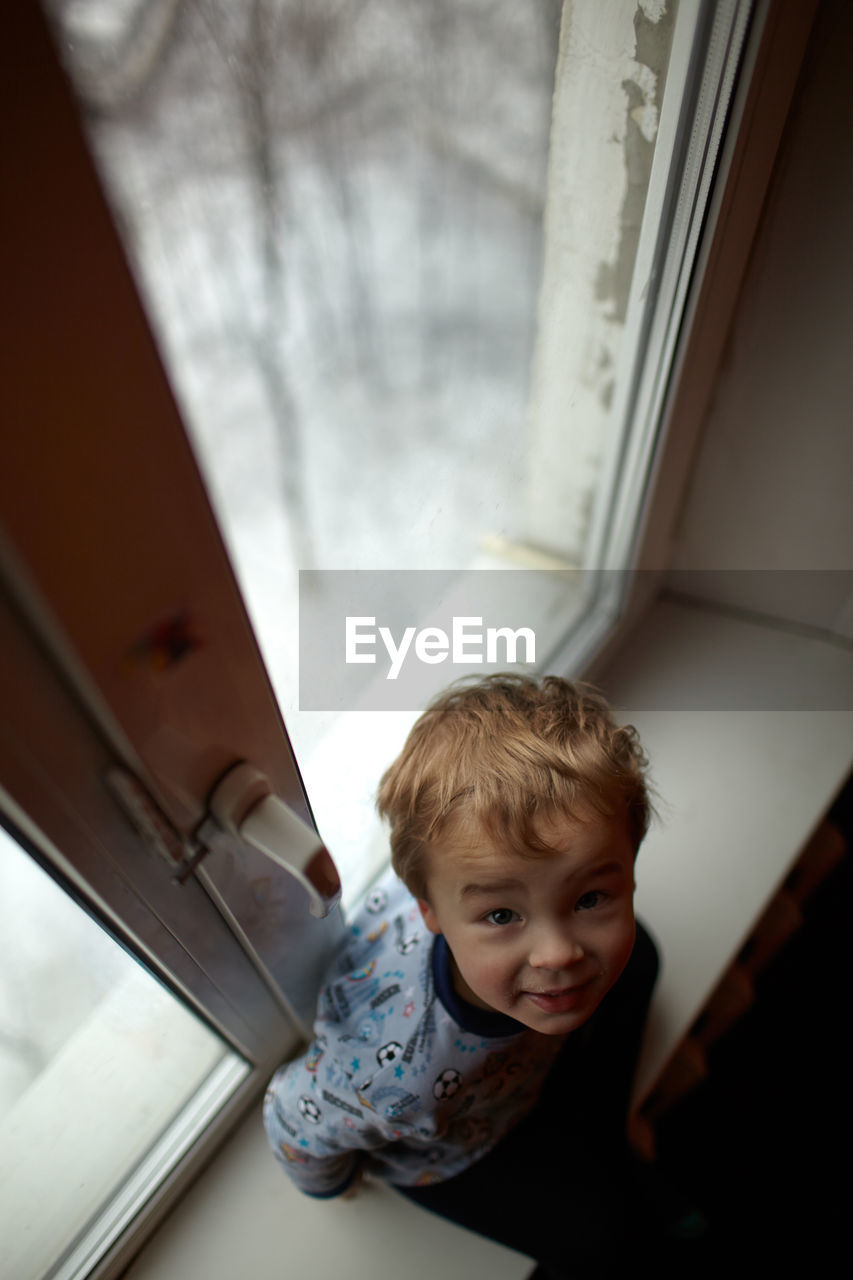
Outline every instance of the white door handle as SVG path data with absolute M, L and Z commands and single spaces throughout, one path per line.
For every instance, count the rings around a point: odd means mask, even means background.
M 231 768 L 216 786 L 208 802 L 209 812 L 220 827 L 260 851 L 294 877 L 308 893 L 311 914 L 317 917 L 326 917 L 341 899 L 341 884 L 335 864 L 316 831 L 306 823 L 287 805 L 273 794 L 267 778 L 249 762 L 240 762 Z

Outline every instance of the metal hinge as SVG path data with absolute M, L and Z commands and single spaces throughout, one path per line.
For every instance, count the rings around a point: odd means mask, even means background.
M 188 840 L 174 825 L 138 778 L 123 766 L 111 766 L 104 775 L 107 786 L 134 828 L 148 847 L 168 864 L 172 872 L 172 881 L 182 885 L 200 863 L 209 850 L 208 846 L 194 837 Z
M 207 812 L 189 840 L 177 829 L 137 777 L 123 766 L 112 766 L 104 776 L 109 789 L 140 836 L 172 869 L 172 880 L 181 885 L 194 872 L 218 839 L 230 837 L 253 847 L 296 879 L 309 895 L 309 910 L 315 917 L 326 917 L 341 899 L 341 885 L 335 864 L 316 831 L 273 793 L 266 776 L 246 761 L 238 761 L 229 768 L 213 789 L 208 801 Z

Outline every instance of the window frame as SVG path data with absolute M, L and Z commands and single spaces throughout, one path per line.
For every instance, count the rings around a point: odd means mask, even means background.
M 15 172 L 26 175 L 25 191 L 4 202 L 2 247 L 15 338 L 4 357 L 4 392 L 15 428 L 32 423 L 35 400 L 48 427 L 63 427 L 56 408 L 72 406 L 75 421 L 90 426 L 94 381 L 102 378 L 100 359 L 91 355 L 89 387 L 78 380 L 80 352 L 106 342 L 123 382 L 140 393 L 131 415 L 151 447 L 151 424 L 173 431 L 173 463 L 186 478 L 193 495 L 186 528 L 200 527 L 213 547 L 219 536 L 78 124 L 72 98 L 54 56 L 43 20 L 35 6 L 14 6 L 7 38 L 3 78 L 13 101 L 3 117 L 14 123 L 3 149 Z M 587 639 L 574 638 L 572 664 L 589 671 L 623 639 L 647 607 L 662 573 L 749 250 L 751 246 L 817 4 L 767 0 L 756 6 L 733 111 L 667 388 L 642 500 L 635 565 L 649 574 L 632 575 L 630 595 L 585 624 Z M 74 473 L 63 468 L 53 489 L 32 437 L 23 442 L 30 452 L 28 489 L 20 490 L 23 472 L 7 471 L 7 498 L 41 496 L 37 516 L 27 522 L 37 550 L 24 552 L 20 526 L 7 523 L 4 555 L 12 630 L 36 673 L 27 685 L 87 738 L 92 751 L 130 762 L 168 815 L 185 831 L 197 824 L 209 785 L 233 755 L 230 751 L 205 765 L 205 777 L 176 776 L 163 754 L 139 755 L 122 717 L 87 660 L 87 600 L 70 600 L 62 588 L 62 565 L 46 574 L 45 546 L 38 533 Z M 268 1052 L 254 1050 L 255 1070 L 149 1200 L 145 1214 L 89 1274 L 115 1276 L 247 1107 L 253 1104 L 267 1072 L 292 1040 L 293 1027 L 273 1018 Z M 310 812 L 268 684 L 259 716 L 247 715 L 246 724 L 263 724 L 260 734 L 250 729 L 236 751 L 263 765 L 285 797 L 310 820 Z M 212 571 L 238 614 L 243 607 L 222 545 L 212 556 Z M 34 821 L 31 837 L 43 846 L 52 839 L 34 797 L 20 805 L 19 825 Z M 92 902 L 93 876 L 55 859 L 55 868 Z M 131 948 L 140 945 L 115 905 L 94 905 Z M 261 661 L 244 619 L 233 632 L 241 660 Z M 114 381 L 103 396 L 95 390 L 102 422 L 111 423 L 116 412 Z M 159 975 L 188 995 L 190 985 L 161 963 Z M 101 316 L 98 334 L 82 331 L 81 314 Z M 54 437 L 60 459 L 73 463 L 61 430 Z M 47 383 L 45 368 L 62 375 L 63 395 Z M 44 315 L 44 299 L 65 312 L 62 322 Z M 54 594 L 53 585 L 81 624 L 78 632 Z M 28 81 L 38 85 L 39 112 L 31 111 Z M 122 837 L 138 858 L 138 838 L 128 826 Z M 37 163 L 44 135 L 52 137 L 51 154 Z M 144 551 L 156 586 L 155 562 L 149 545 Z M 83 475 L 92 463 L 76 450 Z M 13 681 L 19 666 L 6 664 Z
M 215 885 L 214 862 L 228 856 L 227 837 L 181 881 L 117 800 L 105 777 L 117 765 L 131 775 L 189 855 L 214 782 L 237 760 L 250 760 L 268 777 L 273 791 L 311 825 L 312 817 L 295 760 L 209 503 L 77 119 L 77 110 L 38 6 L 14 6 L 3 57 L 4 138 L 10 196 L 3 204 L 0 238 L 10 339 L 3 351 L 2 395 L 8 432 L 0 481 L 0 632 L 3 638 L 4 727 L 0 740 L 0 775 L 6 820 L 45 869 L 129 951 L 249 1062 L 249 1073 L 221 1072 L 191 1120 L 187 1107 L 157 1144 L 147 1165 L 157 1185 L 127 1184 L 71 1250 L 86 1275 L 115 1275 L 262 1089 L 273 1070 L 305 1035 L 299 1010 L 265 970 L 249 936 L 237 935 L 202 884 Z M 307 966 L 320 962 L 344 928 L 339 910 L 316 921 L 305 910 L 294 928 L 293 947 Z M 187 632 L 162 638 L 163 621 Z M 104 1256 L 93 1263 L 94 1240 Z

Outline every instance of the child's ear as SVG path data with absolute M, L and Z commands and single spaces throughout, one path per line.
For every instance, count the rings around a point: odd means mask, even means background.
M 423 899 L 418 899 L 417 903 L 424 921 L 429 931 L 439 935 L 442 931 L 435 914 L 429 903 Z

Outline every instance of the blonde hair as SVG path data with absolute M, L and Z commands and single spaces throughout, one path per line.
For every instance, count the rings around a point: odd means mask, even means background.
M 426 898 L 426 851 L 462 816 L 505 848 L 527 857 L 555 852 L 536 827 L 555 814 L 581 818 L 592 810 L 609 818 L 625 815 L 636 853 L 646 833 L 652 811 L 645 774 L 648 763 L 633 726 L 616 726 L 606 701 L 593 687 L 550 676 L 537 680 L 516 674 L 497 674 L 471 684 L 469 677 L 457 682 L 431 702 L 412 728 L 401 754 L 380 779 L 376 808 L 390 822 L 392 867 L 416 897 Z

